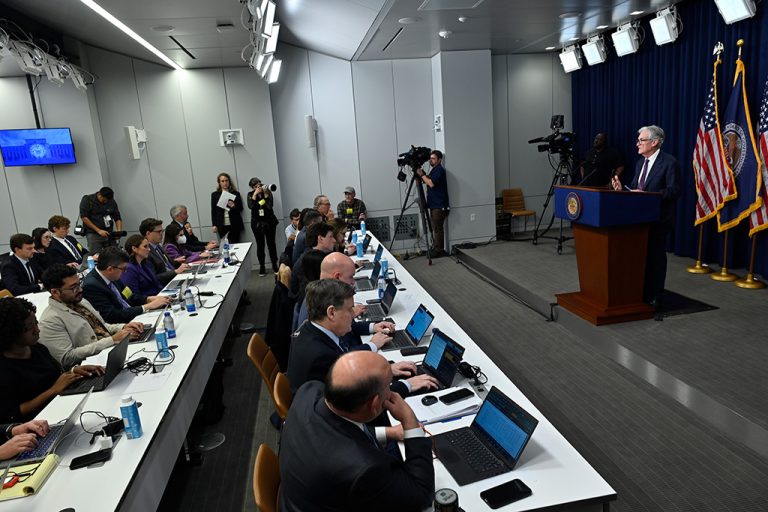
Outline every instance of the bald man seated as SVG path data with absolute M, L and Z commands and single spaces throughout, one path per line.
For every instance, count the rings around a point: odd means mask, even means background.
M 333 364 L 342 354 L 355 350 L 360 344 L 348 344 L 344 337 L 351 329 L 354 306 L 353 298 L 355 291 L 354 287 L 337 279 L 322 279 L 307 284 L 305 297 L 308 309 L 308 321 L 303 324 L 292 341 L 287 371 L 293 393 L 306 382 L 312 380 L 322 381 Z M 396 380 L 392 385 L 392 390 L 406 397 L 410 392 L 425 389 L 437 389 L 437 380 L 427 375 L 416 375 L 416 365 L 412 362 L 399 362 L 391 364 L 391 370 L 395 378 L 403 378 L 407 380 Z
M 430 442 L 411 409 L 400 395 L 391 391 L 389 385 L 393 377 L 391 365 L 380 355 L 369 352 L 351 352 L 340 357 L 332 366 L 324 383 L 317 381 L 306 382 L 296 393 L 282 432 L 279 457 L 281 478 L 280 510 L 284 512 L 315 511 L 419 511 L 429 506 L 434 492 L 434 472 Z M 404 440 L 405 460 L 396 459 L 381 447 L 366 424 L 387 410 L 402 425 L 399 435 L 391 439 Z

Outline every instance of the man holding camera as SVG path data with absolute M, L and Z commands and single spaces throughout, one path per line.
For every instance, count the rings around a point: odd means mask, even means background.
M 444 226 L 445 220 L 450 212 L 446 173 L 441 163 L 443 156 L 442 152 L 438 150 L 433 150 L 430 154 L 430 161 L 431 171 L 427 175 L 421 167 L 416 171 L 428 188 L 427 193 L 427 207 L 430 212 L 433 234 L 432 258 L 436 258 L 446 256 L 444 236 Z
M 86 230 L 86 236 L 89 251 L 94 254 L 109 246 L 117 246 L 119 237 L 115 236 L 123 230 L 122 220 L 118 206 L 114 198 L 114 191 L 108 187 L 102 187 L 96 194 L 83 195 L 79 207 L 80 217 Z

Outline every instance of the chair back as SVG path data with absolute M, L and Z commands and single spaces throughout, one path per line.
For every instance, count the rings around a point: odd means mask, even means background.
M 279 372 L 276 377 L 273 390 L 273 397 L 275 401 L 277 412 L 280 417 L 284 421 L 287 416 L 293 398 L 289 380 L 285 374 L 281 372 Z
M 247 349 L 247 354 L 253 364 L 258 370 L 267 388 L 271 394 L 274 384 L 276 375 L 280 372 L 275 358 L 267 344 L 259 333 L 254 333 L 249 342 Z
M 508 212 L 525 210 L 525 203 L 522 189 L 518 188 L 511 189 L 505 189 L 502 191 L 503 203 L 503 209 Z
M 261 512 L 277 512 L 279 507 L 278 501 L 281 478 L 280 478 L 279 461 L 277 455 L 265 444 L 261 444 L 257 452 L 254 468 L 253 477 L 253 488 L 255 501 L 257 506 Z
M 13 294 L 7 289 L 3 289 L 1 290 L 0 291 L 0 298 L 6 298 L 13 297 Z

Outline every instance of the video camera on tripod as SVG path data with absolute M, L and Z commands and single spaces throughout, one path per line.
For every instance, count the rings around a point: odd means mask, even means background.
M 571 132 L 560 132 L 564 125 L 564 115 L 554 115 L 551 119 L 550 127 L 554 131 L 551 135 L 536 138 L 528 141 L 529 144 L 540 144 L 537 148 L 539 152 L 548 152 L 551 154 L 559 154 L 562 156 L 568 156 L 573 154 L 575 143 L 575 134 Z
M 399 154 L 397 160 L 397 165 L 401 168 L 397 176 L 398 180 L 402 182 L 406 182 L 407 176 L 402 170 L 402 167 L 409 166 L 413 170 L 414 170 L 420 167 L 429 160 L 432 149 L 425 147 L 417 147 L 412 145 L 410 150 L 404 153 Z
M 406 182 L 408 175 L 404 172 L 403 168 L 407 166 L 411 169 L 411 179 L 406 192 L 402 208 L 396 222 L 395 231 L 390 244 L 389 250 L 391 251 L 395 240 L 398 234 L 402 220 L 409 203 L 411 192 L 415 184 L 416 194 L 417 196 L 415 202 L 419 208 L 423 237 L 424 235 L 427 251 L 427 256 L 430 265 L 432 260 L 431 251 L 431 244 L 432 228 L 426 208 L 426 197 L 422 185 L 422 179 L 417 173 L 417 169 L 421 168 L 423 164 L 429 161 L 432 151 L 429 147 L 418 147 L 411 145 L 410 150 L 398 155 L 397 162 L 399 168 L 397 179 L 402 182 Z

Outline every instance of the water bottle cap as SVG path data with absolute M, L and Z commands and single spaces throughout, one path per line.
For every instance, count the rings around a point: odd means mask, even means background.
M 164 316 L 170 316 L 170 312 L 166 311 L 165 313 L 164 311 Z
M 133 401 L 133 399 L 131 395 L 126 395 L 121 398 L 121 402 L 124 403 L 129 403 Z

